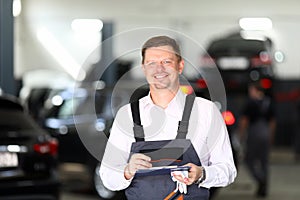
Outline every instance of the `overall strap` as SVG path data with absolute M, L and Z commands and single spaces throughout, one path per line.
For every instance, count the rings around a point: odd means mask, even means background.
M 176 139 L 186 139 L 187 132 L 188 132 L 189 121 L 191 113 L 191 112 L 195 98 L 195 96 L 193 95 L 187 95 L 186 98 L 183 114 L 182 119 L 183 120 L 179 121 L 177 134 Z
M 134 135 L 136 142 L 140 141 L 144 141 L 144 130 L 142 125 L 141 124 L 140 116 L 139 105 L 139 101 L 137 100 L 138 101 L 131 102 L 131 109 L 133 121 L 134 124 L 133 129 Z

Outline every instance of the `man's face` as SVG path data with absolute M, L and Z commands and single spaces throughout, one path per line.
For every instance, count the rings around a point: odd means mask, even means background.
M 151 87 L 155 89 L 169 89 L 173 91 L 177 90 L 179 86 L 179 74 L 181 74 L 184 66 L 184 60 L 179 61 L 173 50 L 171 46 L 161 46 L 159 47 L 153 47 L 146 50 L 144 58 L 143 69 L 147 80 Z

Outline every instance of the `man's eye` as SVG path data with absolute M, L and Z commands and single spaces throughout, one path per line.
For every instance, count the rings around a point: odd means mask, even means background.
M 151 66 L 156 66 L 157 65 L 156 62 L 150 62 L 146 65 Z
M 164 59 L 163 64 L 168 65 L 172 64 L 172 61 L 170 60 L 165 60 Z

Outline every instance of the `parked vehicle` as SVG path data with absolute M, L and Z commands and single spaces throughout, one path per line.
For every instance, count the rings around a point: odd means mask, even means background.
M 13 199 L 24 200 L 22 199 L 55 200 L 59 199 L 60 183 L 57 174 L 57 153 L 58 143 L 56 139 L 52 137 L 35 122 L 20 103 L 17 98 L 12 96 L 2 95 L 0 98 L 0 177 L 0 199 L 4 199 L 6 200 Z
M 113 121 L 112 103 L 116 108 L 128 102 L 125 102 L 127 93 L 118 92 L 117 94 L 113 94 L 111 89 L 103 88 L 96 90 L 89 88 L 69 88 L 71 89 L 59 90 L 52 90 L 45 102 L 45 105 L 41 114 L 44 128 L 50 132 L 53 137 L 57 138 L 60 144 L 58 151 L 58 159 L 61 164 L 68 163 L 74 163 L 79 164 L 85 168 L 88 172 L 90 188 L 94 188 L 94 189 L 102 199 L 112 199 L 122 195 L 122 192 L 116 192 L 110 191 L 103 186 L 99 173 L 99 169 L 109 135 L 109 131 Z
M 242 37 L 240 33 L 234 33 L 228 36 L 212 40 L 208 45 L 205 53 L 201 56 L 199 68 L 202 73 L 191 82 L 197 95 L 210 99 L 211 95 L 209 90 L 217 90 L 216 82 L 221 81 L 224 85 L 227 105 L 220 105 L 221 110 L 223 112 L 230 111 L 238 122 L 240 109 L 248 95 L 248 87 L 249 83 L 254 81 L 259 82 L 268 95 L 272 95 L 274 76 L 273 70 L 274 66 L 273 53 L 274 55 L 272 41 L 266 37 L 247 39 Z M 233 123 L 230 128 L 235 127 L 236 123 Z
M 246 92 L 249 81 L 256 81 L 261 80 L 264 88 L 268 90 L 272 88 L 272 82 L 274 77 L 273 68 L 274 63 L 273 58 L 273 54 L 274 54 L 271 40 L 267 38 L 263 39 L 245 39 L 239 34 L 233 34 L 223 38 L 216 39 L 210 42 L 206 49 L 207 53 L 202 56 L 201 61 L 201 69 L 208 71 L 215 66 L 216 66 L 220 73 L 224 83 L 227 93 L 238 92 Z M 202 81 L 200 76 L 199 84 L 204 82 Z

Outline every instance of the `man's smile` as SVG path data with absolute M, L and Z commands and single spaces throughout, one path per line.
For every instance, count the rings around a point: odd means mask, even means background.
M 162 79 L 168 76 L 168 74 L 158 74 L 153 76 L 155 77 L 153 78 L 158 79 Z

